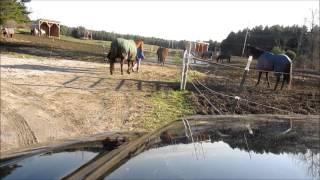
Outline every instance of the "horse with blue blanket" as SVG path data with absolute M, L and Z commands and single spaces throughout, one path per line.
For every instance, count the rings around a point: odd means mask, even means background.
M 122 38 L 118 38 L 112 41 L 110 50 L 107 56 L 107 57 L 110 61 L 110 73 L 112 76 L 114 68 L 114 64 L 116 61 L 116 59 L 120 59 L 121 74 L 123 75 L 123 64 L 126 59 L 128 63 L 128 68 L 127 73 L 130 74 L 130 71 L 133 71 L 133 66 L 137 53 L 137 48 L 141 48 L 143 41 L 139 40 L 140 41 L 127 40 Z
M 254 59 L 257 59 L 257 63 L 256 68 L 259 72 L 258 80 L 256 84 L 256 86 L 260 83 L 260 79 L 263 72 L 265 72 L 268 85 L 269 88 L 270 86 L 268 72 L 272 71 L 274 72 L 277 79 L 276 78 L 276 83 L 274 89 L 275 91 L 277 88 L 278 84 L 280 80 L 281 74 L 283 77 L 282 82 L 281 89 L 283 89 L 284 83 L 286 81 L 290 88 L 291 81 L 292 67 L 292 60 L 286 55 L 285 54 L 277 55 L 274 54 L 255 47 L 248 45 L 247 48 L 248 55 L 252 55 Z

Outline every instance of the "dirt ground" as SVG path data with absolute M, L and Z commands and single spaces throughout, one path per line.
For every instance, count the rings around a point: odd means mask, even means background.
M 175 81 L 179 76 L 181 70 L 175 66 L 171 66 L 161 67 L 156 64 L 143 64 L 142 68 L 142 72 L 138 73 L 120 75 L 119 63 L 116 67 L 115 75 L 111 76 L 109 73 L 109 65 L 102 63 L 89 62 L 70 60 L 23 58 L 19 58 L 9 55 L 1 55 L 1 151 L 24 147 L 32 144 L 51 141 L 57 139 L 62 139 L 93 134 L 106 131 L 116 131 L 139 130 L 139 127 L 134 120 L 143 116 L 151 107 L 149 99 L 152 93 L 156 91 L 176 88 L 177 84 Z

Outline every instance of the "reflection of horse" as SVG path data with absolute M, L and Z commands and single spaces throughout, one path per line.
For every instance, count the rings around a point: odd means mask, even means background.
M 280 80 L 280 76 L 283 75 L 283 78 L 281 88 L 282 90 L 285 80 L 290 86 L 291 78 L 292 66 L 292 62 L 290 58 L 287 56 L 283 54 L 284 55 L 275 55 L 271 53 L 255 47 L 249 45 L 247 46 L 248 54 L 254 56 L 252 57 L 258 60 L 256 68 L 262 71 L 259 71 L 258 81 L 256 85 L 256 86 L 259 84 L 262 73 L 263 72 L 265 72 L 268 85 L 270 88 L 270 84 L 268 75 L 268 71 L 272 71 L 276 73 L 275 74 L 277 78 L 274 90 L 276 90 L 279 82 Z
M 229 64 L 230 63 L 231 57 L 230 55 L 225 54 L 221 54 L 217 56 L 219 57 L 216 58 L 217 62 L 219 62 L 219 60 L 223 63 L 224 58 L 225 59 L 228 60 Z
M 165 61 L 168 55 L 169 50 L 168 48 L 160 47 L 159 47 L 157 51 L 158 61 L 158 63 L 162 64 L 164 66 Z
M 127 73 L 130 74 L 130 69 L 132 72 L 133 68 L 133 64 L 135 60 L 137 53 L 137 48 L 142 48 L 143 44 L 143 41 L 138 41 L 136 42 L 132 40 L 127 40 L 122 38 L 118 38 L 112 41 L 110 50 L 107 56 L 107 57 L 110 61 L 110 73 L 112 76 L 114 68 L 114 62 L 115 64 L 117 58 L 121 59 L 120 60 L 121 68 L 121 74 L 123 74 L 123 64 L 124 60 L 127 60 L 128 62 L 128 68 Z
M 171 133 L 170 135 L 168 131 L 164 131 L 164 132 L 160 134 L 160 138 L 163 143 L 167 144 L 171 144 L 172 142 L 172 138 Z

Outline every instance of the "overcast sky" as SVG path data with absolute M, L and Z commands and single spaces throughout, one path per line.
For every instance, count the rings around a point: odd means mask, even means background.
M 303 25 L 304 18 L 308 18 L 306 26 L 310 26 L 311 13 L 311 9 L 319 9 L 319 0 L 283 1 L 234 1 L 150 1 L 106 1 L 78 0 L 67 1 L 33 0 L 26 5 L 32 12 L 30 16 L 32 20 L 43 18 L 56 20 L 67 26 L 83 26 L 89 29 L 98 30 L 112 31 L 125 34 L 136 34 L 146 36 L 152 36 L 162 38 L 180 40 L 213 40 L 222 41 L 232 31 L 237 31 L 246 28 L 247 26 L 252 27 L 256 25 L 273 25 L 277 24 L 284 25 Z

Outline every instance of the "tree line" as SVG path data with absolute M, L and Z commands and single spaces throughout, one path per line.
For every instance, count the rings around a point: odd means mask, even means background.
M 238 56 L 243 55 L 243 49 L 246 35 L 248 32 L 246 44 L 249 44 L 277 54 L 288 52 L 291 52 L 288 54 L 293 54 L 293 57 L 297 57 L 295 62 L 296 66 L 306 68 L 316 69 L 320 69 L 319 51 L 320 35 L 320 29 L 318 25 L 315 25 L 308 29 L 306 26 L 300 26 L 296 25 L 290 26 L 285 26 L 275 25 L 270 27 L 265 25 L 264 27 L 260 25 L 249 29 L 244 29 L 237 32 L 231 32 L 221 43 L 221 49 L 222 53 Z
M 168 40 L 160 38 L 152 37 L 147 37 L 138 35 L 126 34 L 121 34 L 112 32 L 102 31 L 98 31 L 90 30 L 92 33 L 92 39 L 97 40 L 112 41 L 117 38 L 122 37 L 120 38 L 131 39 L 135 40 L 142 39 L 147 44 L 155 45 L 175 49 L 183 49 L 186 41 L 182 40 L 181 41 L 173 40 Z M 84 37 L 86 31 L 87 31 L 85 27 L 80 26 L 78 27 L 69 27 L 61 24 L 60 29 L 60 33 L 63 35 L 67 36 L 71 36 L 75 38 L 80 38 Z
M 299 26 L 295 25 L 291 26 L 285 26 L 275 25 L 270 27 L 266 26 L 257 26 L 251 29 L 244 29 L 237 32 L 231 32 L 221 43 L 221 50 L 225 53 L 227 53 L 238 56 L 241 56 L 242 54 L 246 33 L 248 32 L 247 40 L 247 44 L 253 45 L 268 51 L 272 51 L 272 49 L 281 50 L 290 50 L 294 52 L 299 55 L 310 55 L 316 39 L 319 37 L 319 26 L 315 26 L 310 30 L 305 26 Z

